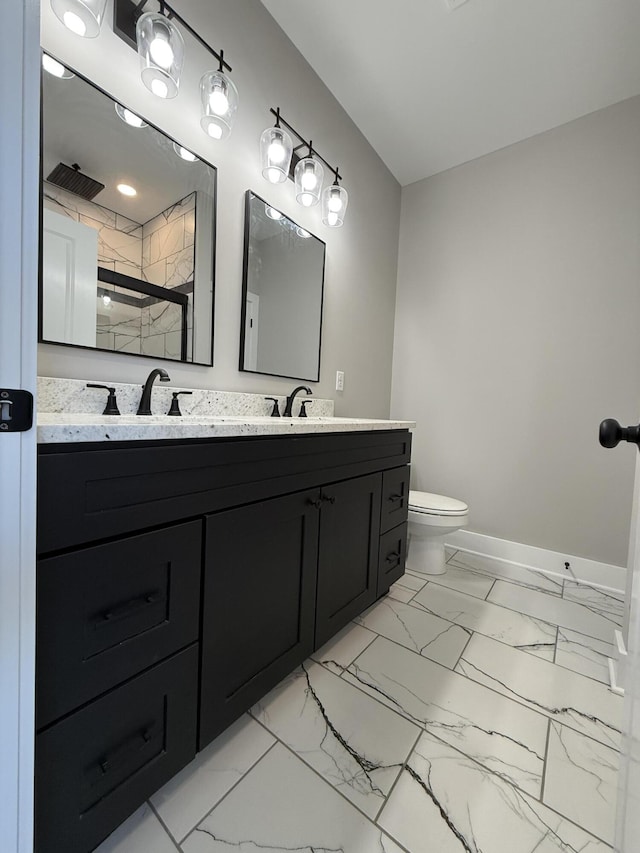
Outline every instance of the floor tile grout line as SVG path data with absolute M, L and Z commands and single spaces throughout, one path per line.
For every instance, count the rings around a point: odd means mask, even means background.
M 556 626 L 556 634 L 554 647 L 553 662 L 554 664 L 559 665 L 556 661 L 558 647 L 558 643 L 560 630 L 560 626 Z
M 375 817 L 374 822 L 377 825 L 382 812 L 386 806 L 404 771 L 418 743 L 425 731 L 424 727 L 420 728 L 417 735 L 403 762 L 399 772 L 393 782 L 388 793 L 385 797 L 383 802 Z
M 469 636 L 453 667 L 451 671 L 456 672 L 456 668 L 458 665 L 474 635 L 475 632 L 469 629 L 465 629 L 469 631 Z
M 552 720 L 549 717 L 547 728 L 542 772 L 539 801 L 544 804 L 544 797 L 546 778 L 548 763 L 549 748 L 550 736 Z
M 484 598 L 485 601 L 487 601 L 489 596 L 493 590 L 497 582 L 497 578 L 494 578 L 494 579 Z
M 199 821 L 196 825 L 189 830 L 179 843 L 181 851 L 183 844 L 187 839 L 198 827 L 216 809 L 243 780 L 248 774 L 252 770 L 271 752 L 276 745 L 278 739 L 274 739 L 274 741 L 262 755 L 246 769 L 234 783 L 217 802 L 213 805 Z M 260 722 L 246 712 L 249 717 L 255 722 L 262 726 Z M 263 726 L 270 735 L 275 738 L 271 732 Z
M 160 815 L 158 811 L 153 804 L 150 797 L 147 801 L 148 806 L 155 816 L 163 828 L 178 852 L 178 853 L 182 853 L 181 848 L 179 842 L 175 838 L 165 822 Z

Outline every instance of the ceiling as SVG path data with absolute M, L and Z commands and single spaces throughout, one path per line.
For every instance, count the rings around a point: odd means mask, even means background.
M 462 0 L 345 0 L 262 0 L 264 5 L 335 96 L 401 184 L 406 185 L 514 143 L 640 93 L 640 1 L 631 0 Z

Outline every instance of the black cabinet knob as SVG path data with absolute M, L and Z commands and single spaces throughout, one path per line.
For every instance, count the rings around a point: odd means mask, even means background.
M 601 422 L 599 430 L 599 441 L 601 445 L 606 448 L 613 448 L 617 446 L 620 441 L 630 442 L 640 446 L 640 425 L 623 428 L 615 419 L 606 419 Z

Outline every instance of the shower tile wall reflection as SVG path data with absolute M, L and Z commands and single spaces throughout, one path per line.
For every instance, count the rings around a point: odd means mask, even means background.
M 194 245 L 196 213 L 196 193 L 191 193 L 145 223 L 138 223 L 95 203 L 81 198 L 46 182 L 44 192 L 44 207 L 64 215 L 95 230 L 98 236 L 98 265 L 102 268 L 162 287 L 175 290 L 188 296 L 187 315 L 187 353 L 191 352 L 193 317 Z M 176 359 L 181 359 L 183 317 L 180 305 L 110 284 L 98 282 L 96 299 L 96 346 L 109 350 Z

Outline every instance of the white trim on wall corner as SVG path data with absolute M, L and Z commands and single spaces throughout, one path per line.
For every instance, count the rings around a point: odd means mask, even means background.
M 540 548 L 496 538 L 466 530 L 458 530 L 446 538 L 447 546 L 472 554 L 490 557 L 500 563 L 519 565 L 552 576 L 578 580 L 602 588 L 625 592 L 626 568 Z M 565 562 L 569 562 L 569 570 L 565 569 Z

